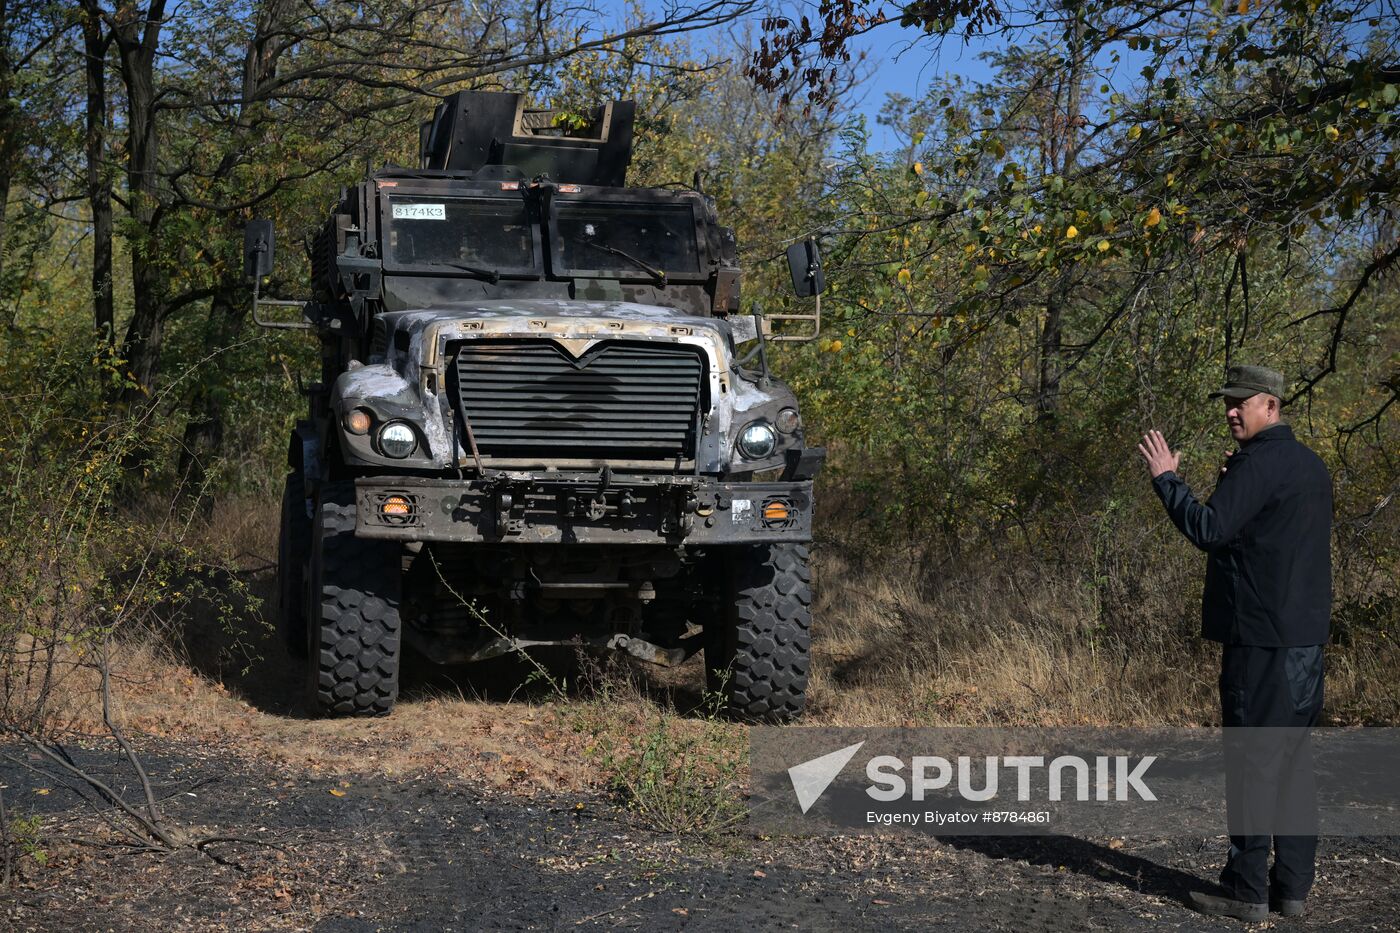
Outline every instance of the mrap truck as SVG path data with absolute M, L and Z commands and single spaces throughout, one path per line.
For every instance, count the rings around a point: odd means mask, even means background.
M 813 483 L 826 451 L 808 445 L 793 391 L 768 373 L 769 318 L 740 312 L 740 276 L 734 232 L 718 221 L 713 200 L 693 187 L 628 187 L 634 104 L 614 101 L 583 115 L 528 109 L 520 94 L 470 91 L 447 97 L 421 131 L 419 168 L 387 167 L 346 191 L 310 246 L 310 299 L 269 301 L 258 293 L 273 264 L 273 225 L 253 220 L 245 231 L 245 258 L 259 324 L 313 329 L 321 342 L 321 379 L 304 388 L 310 407 L 290 438 L 278 553 L 279 629 L 291 653 L 305 659 L 307 704 L 314 715 L 384 715 L 395 705 L 405 647 L 440 665 L 475 662 L 550 646 L 624 654 L 672 666 L 703 650 L 708 686 L 733 716 L 783 722 L 802 713 L 808 681 L 811 636 Z M 816 242 L 795 242 L 787 256 L 798 296 L 818 296 L 824 284 Z M 281 323 L 264 318 L 267 305 L 297 305 L 305 320 Z M 819 329 L 819 305 L 803 326 Z

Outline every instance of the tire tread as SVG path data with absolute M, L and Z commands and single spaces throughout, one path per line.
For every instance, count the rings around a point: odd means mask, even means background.
M 767 546 L 738 548 L 730 556 L 729 576 L 733 601 L 730 619 L 732 656 L 725 650 L 717 660 L 728 661 L 729 673 L 725 698 L 730 713 L 743 719 L 777 723 L 797 719 L 805 708 L 810 665 L 812 582 L 809 547 L 801 544 L 780 544 Z
M 341 483 L 328 486 L 323 492 L 318 518 L 321 524 L 319 564 L 319 604 L 314 659 L 308 661 L 308 698 L 314 712 L 333 716 L 381 716 L 390 713 L 398 697 L 400 646 L 398 546 L 392 543 L 355 537 L 356 511 L 353 484 Z

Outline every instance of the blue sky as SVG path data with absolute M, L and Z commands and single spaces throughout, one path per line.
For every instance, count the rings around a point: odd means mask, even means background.
M 864 115 L 870 134 L 870 149 L 889 152 L 900 144 L 895 135 L 876 121 L 889 93 L 897 93 L 918 100 L 939 77 L 958 76 L 968 83 L 987 82 L 995 76 L 981 54 L 1008 45 L 1008 36 L 978 37 L 967 43 L 956 32 L 940 41 L 925 36 L 921 31 L 891 21 L 855 39 L 851 50 L 866 56 L 859 70 L 863 80 L 850 99 L 853 112 Z M 1100 79 L 1123 91 L 1136 80 L 1141 66 L 1151 55 L 1146 52 L 1131 52 L 1120 42 L 1115 48 L 1122 61 L 1114 64 L 1107 49 L 1101 52 L 1096 64 Z M 806 13 L 815 22 L 817 15 L 815 0 L 769 0 L 769 5 L 793 17 Z M 652 17 L 693 7 L 697 0 L 640 0 L 643 9 Z M 712 36 L 723 53 L 732 54 L 723 29 Z M 619 19 L 626 18 L 624 0 L 606 0 L 618 4 Z M 761 13 L 753 17 L 752 28 L 755 35 L 759 33 Z M 899 5 L 891 0 L 885 11 L 892 14 Z M 702 34 L 695 37 L 697 47 L 706 41 Z M 1019 33 L 1018 41 L 1026 41 L 1030 33 Z M 1085 106 L 1094 107 L 1092 99 Z
M 943 74 L 958 74 L 970 80 L 988 80 L 992 73 L 976 55 L 994 44 L 981 39 L 969 46 L 956 37 L 945 40 L 940 54 L 934 55 L 928 42 L 918 30 L 902 28 L 895 22 L 877 28 L 856 40 L 852 50 L 865 53 L 867 60 L 861 71 L 865 79 L 853 97 L 854 111 L 866 116 L 871 135 L 871 148 L 877 150 L 893 149 L 897 144 L 894 135 L 877 123 L 876 118 L 889 93 L 900 93 L 913 98 L 918 98 L 933 80 Z M 669 9 L 690 7 L 696 0 L 641 0 L 643 8 L 651 15 L 662 15 Z M 783 0 L 773 5 L 791 15 L 805 12 L 816 20 L 815 3 L 810 0 Z M 623 0 L 610 0 L 617 3 L 620 17 L 625 17 Z M 757 36 L 760 16 L 756 16 L 752 27 Z
M 917 30 L 901 28 L 896 22 L 876 28 L 859 39 L 854 48 L 867 56 L 861 72 L 866 78 L 856 93 L 856 111 L 865 115 L 871 134 L 871 148 L 878 151 L 893 149 L 898 143 L 895 136 L 875 119 L 890 93 L 898 93 L 917 100 L 933 80 L 943 75 L 958 75 L 971 82 L 986 81 L 992 77 L 992 70 L 979 57 L 979 53 L 995 45 L 985 40 L 975 40 L 970 45 L 950 36 L 936 54 L 927 40 Z

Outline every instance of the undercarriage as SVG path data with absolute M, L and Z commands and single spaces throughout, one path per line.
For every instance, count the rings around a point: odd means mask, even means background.
M 402 609 L 405 639 L 422 655 L 440 664 L 475 662 L 526 649 L 547 646 L 572 646 L 584 649 L 623 651 L 638 659 L 665 665 L 678 665 L 702 647 L 701 628 L 696 622 L 697 610 L 715 605 L 704 589 L 706 572 L 714 560 L 699 550 L 658 546 L 524 545 L 477 545 L 431 542 L 406 546 L 404 560 L 405 599 Z

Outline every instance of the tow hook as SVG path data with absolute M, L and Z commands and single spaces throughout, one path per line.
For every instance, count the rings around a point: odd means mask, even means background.
M 698 506 L 698 500 L 693 491 L 686 489 L 682 493 L 679 508 L 679 524 L 683 534 L 689 533 L 693 529 L 695 521 L 695 516 Z
M 513 534 L 518 534 L 521 530 L 522 522 L 510 519 L 510 513 L 514 503 L 514 498 L 511 492 L 503 490 L 497 493 L 495 501 L 495 511 L 496 515 L 495 528 L 496 534 L 501 537 Z
M 643 639 L 625 634 L 617 634 L 608 639 L 605 648 L 622 651 L 638 659 L 664 666 L 677 666 L 689 656 L 685 648 L 665 648 Z

